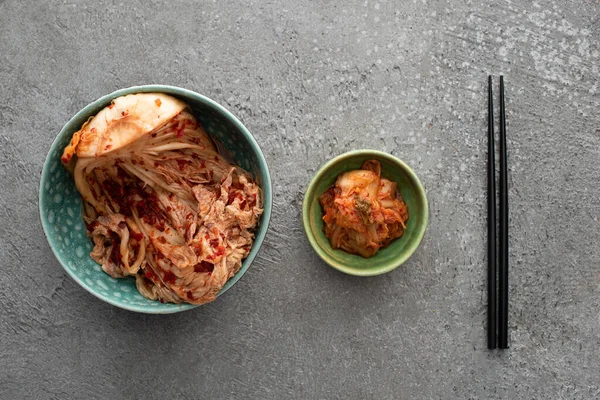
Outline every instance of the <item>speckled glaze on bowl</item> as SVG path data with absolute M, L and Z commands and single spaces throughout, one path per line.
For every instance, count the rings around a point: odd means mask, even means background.
M 328 162 L 318 171 L 306 190 L 303 205 L 303 223 L 305 232 L 310 243 L 317 254 L 330 266 L 345 273 L 358 276 L 372 276 L 389 272 L 403 264 L 416 251 L 424 236 L 428 221 L 428 205 L 424 189 L 418 178 L 411 168 L 399 159 L 389 154 L 374 150 L 356 150 L 341 155 Z M 383 177 L 398 183 L 399 190 L 407 204 L 409 215 L 406 230 L 403 236 L 395 240 L 387 247 L 378 251 L 374 256 L 367 258 L 347 253 L 338 249 L 333 249 L 323 231 L 324 224 L 322 218 L 323 212 L 318 199 L 323 192 L 333 185 L 337 177 L 341 173 L 352 170 L 360 169 L 364 161 L 372 159 L 378 160 L 381 164 Z
M 271 181 L 266 161 L 256 141 L 244 125 L 231 113 L 213 100 L 192 91 L 176 87 L 160 85 L 145 85 L 118 90 L 95 101 L 80 111 L 64 126 L 51 146 L 43 167 L 39 195 L 39 208 L 42 225 L 49 244 L 57 259 L 69 275 L 86 290 L 103 301 L 124 309 L 137 312 L 159 314 L 172 313 L 191 309 L 198 306 L 187 304 L 171 304 L 148 300 L 138 293 L 133 279 L 114 279 L 102 271 L 100 266 L 88 256 L 93 246 L 86 235 L 81 213 L 82 202 L 72 177 L 61 164 L 60 157 L 71 137 L 89 117 L 95 115 L 115 98 L 128 94 L 146 92 L 161 92 L 180 98 L 188 104 L 207 132 L 226 146 L 240 166 L 251 172 L 263 190 L 264 202 L 264 212 L 259 223 L 254 243 L 248 257 L 244 260 L 241 269 L 225 284 L 219 295 L 231 288 L 245 273 L 255 257 L 264 239 L 270 219 L 272 203 Z

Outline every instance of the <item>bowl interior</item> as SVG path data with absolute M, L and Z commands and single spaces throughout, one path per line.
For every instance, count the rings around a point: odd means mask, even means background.
M 372 150 L 360 150 L 343 154 L 324 165 L 317 173 L 307 189 L 303 205 L 303 223 L 308 238 L 313 248 L 322 259 L 334 268 L 349 274 L 363 276 L 378 275 L 392 270 L 406 261 L 419 245 L 424 235 L 428 220 L 428 207 L 424 190 L 418 178 L 408 166 L 396 158 L 386 153 Z M 353 255 L 337 249 L 333 249 L 323 231 L 324 224 L 322 220 L 323 212 L 318 199 L 321 194 L 333 185 L 338 175 L 344 172 L 361 168 L 364 161 L 374 159 L 381 163 L 383 177 L 398 183 L 398 188 L 407 204 L 409 215 L 406 230 L 403 236 L 395 240 L 387 247 L 379 251 L 373 256 L 369 258 Z
M 127 94 L 143 92 L 163 92 L 179 97 L 190 105 L 192 110 L 209 134 L 225 145 L 239 165 L 251 172 L 263 190 L 264 200 L 264 209 L 250 254 L 243 262 L 240 271 L 226 283 L 219 295 L 225 292 L 244 274 L 255 257 L 266 233 L 271 211 L 271 185 L 268 169 L 263 155 L 254 139 L 244 126 L 224 108 L 213 101 L 194 92 L 179 88 L 159 85 L 151 85 L 120 90 L 99 99 L 82 110 L 65 125 L 52 145 L 44 165 L 40 187 L 40 214 L 43 227 L 51 248 L 64 269 L 82 286 L 91 293 L 108 303 L 133 311 L 151 313 L 171 313 L 197 307 L 189 304 L 177 305 L 148 300 L 138 293 L 133 279 L 114 279 L 102 271 L 100 266 L 89 257 L 92 245 L 85 232 L 85 228 L 81 215 L 82 202 L 71 175 L 62 166 L 60 159 L 63 150 L 72 136 L 90 116 L 95 115 L 115 98 Z

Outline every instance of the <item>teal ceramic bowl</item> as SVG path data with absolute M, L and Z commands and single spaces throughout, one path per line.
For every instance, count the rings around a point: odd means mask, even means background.
M 389 154 L 374 150 L 356 150 L 341 155 L 326 163 L 316 174 L 310 183 L 306 191 L 303 203 L 303 223 L 305 232 L 310 243 L 317 254 L 330 266 L 345 273 L 358 276 L 372 276 L 389 272 L 403 264 L 416 251 L 424 236 L 428 221 L 428 204 L 423 186 L 412 169 L 399 159 Z M 360 169 L 365 160 L 378 160 L 381 164 L 383 177 L 395 182 L 408 207 L 409 217 L 404 235 L 394 241 L 387 247 L 378 251 L 374 256 L 367 258 L 347 253 L 341 250 L 332 248 L 328 239 L 324 234 L 323 211 L 318 199 L 321 194 L 334 184 L 337 176 L 343 172 Z
M 114 279 L 102 271 L 100 267 L 89 256 L 92 244 L 86 235 L 81 213 L 82 202 L 72 177 L 61 164 L 60 157 L 64 148 L 69 142 L 72 136 L 90 116 L 95 115 L 115 98 L 128 94 L 144 92 L 160 92 L 172 95 L 185 101 L 202 124 L 208 133 L 226 146 L 240 166 L 251 172 L 263 190 L 264 200 L 264 209 L 252 248 L 237 274 L 228 281 L 218 295 L 221 295 L 235 284 L 246 272 L 257 254 L 266 234 L 270 218 L 272 205 L 272 193 L 270 177 L 266 161 L 256 141 L 246 127 L 231 113 L 213 100 L 192 91 L 176 87 L 160 85 L 146 85 L 118 90 L 95 101 L 77 113 L 62 129 L 53 143 L 44 164 L 39 193 L 39 207 L 42 226 L 49 244 L 57 259 L 68 274 L 87 291 L 102 300 L 118 307 L 137 312 L 159 314 L 172 313 L 191 309 L 197 306 L 187 304 L 177 305 L 148 300 L 138 293 L 133 279 Z

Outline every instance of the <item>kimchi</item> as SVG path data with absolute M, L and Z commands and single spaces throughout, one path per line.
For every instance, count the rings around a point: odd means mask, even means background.
M 212 301 L 227 281 L 240 269 L 243 259 L 248 256 L 262 211 L 262 191 L 248 172 L 229 162 L 216 149 L 213 142 L 182 100 L 160 93 L 144 93 L 119 97 L 80 128 L 64 151 L 62 161 L 73 174 L 77 188 L 83 199 L 83 218 L 94 246 L 90 256 L 113 278 L 134 277 L 139 292 L 147 298 L 163 302 L 200 304 Z
M 369 160 L 364 162 L 361 169 L 343 173 L 338 176 L 334 185 L 318 197 L 323 210 L 324 231 L 334 249 L 340 249 L 353 254 L 369 257 L 373 256 L 378 250 L 387 246 L 395 239 L 403 235 L 408 217 L 408 210 L 406 204 L 398 193 L 397 183 L 391 181 L 381 177 L 381 164 L 375 160 Z

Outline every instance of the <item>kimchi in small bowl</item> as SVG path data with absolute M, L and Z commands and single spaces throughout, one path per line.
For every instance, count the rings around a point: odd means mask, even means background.
M 303 223 L 306 235 L 311 245 L 320 258 L 332 267 L 344 273 L 359 276 L 372 276 L 389 272 L 401 265 L 416 251 L 424 236 L 428 221 L 428 205 L 424 189 L 420 181 L 412 169 L 399 159 L 389 154 L 374 150 L 356 150 L 341 155 L 329 161 L 318 171 L 306 190 L 303 205 Z M 353 231 L 353 224 L 347 221 L 346 228 L 350 234 L 346 238 L 346 243 L 340 244 L 340 240 L 331 234 L 337 231 L 325 223 L 331 224 L 331 215 L 324 219 L 325 211 L 322 202 L 328 201 L 329 213 L 334 202 L 332 198 L 336 184 L 341 185 L 337 178 L 344 173 L 347 180 L 353 178 L 345 173 L 364 169 L 376 171 L 380 175 L 382 188 L 397 185 L 397 193 L 391 196 L 396 202 L 396 196 L 401 205 L 399 211 L 402 216 L 397 222 L 390 218 L 390 225 L 382 228 L 387 231 L 387 227 L 393 235 L 380 242 L 381 246 L 376 252 L 371 248 L 360 247 L 360 235 Z M 382 202 L 392 204 L 389 195 Z M 365 225 L 356 227 L 357 231 L 366 230 Z M 360 218 L 360 211 L 353 217 Z M 358 209 L 363 207 L 365 203 L 360 203 Z M 409 213 L 406 220 L 406 209 Z M 336 198 L 338 202 L 345 200 Z M 355 220 L 358 225 L 361 220 Z
M 152 93 L 167 95 L 187 105 L 186 111 L 196 119 L 217 147 L 222 146 L 231 162 L 243 169 L 262 191 L 262 213 L 251 233 L 253 241 L 249 247 L 244 248 L 245 256 L 241 263 L 214 296 L 220 295 L 233 286 L 248 269 L 263 242 L 269 223 L 272 203 L 271 184 L 268 168 L 264 157 L 255 139 L 245 126 L 230 112 L 212 100 L 195 92 L 177 87 L 160 85 L 147 85 L 122 89 L 95 100 L 76 114 L 62 129 L 51 146 L 44 164 L 40 185 L 39 206 L 42 225 L 49 244 L 57 259 L 68 274 L 87 291 L 104 301 L 118 307 L 137 312 L 159 314 L 172 313 L 193 308 L 198 305 L 183 302 L 176 304 L 160 297 L 154 301 L 138 291 L 137 280 L 130 276 L 121 277 L 105 272 L 105 265 L 100 265 L 90 257 L 94 245 L 87 234 L 94 225 L 84 221 L 82 197 L 71 174 L 64 165 L 61 156 L 74 135 L 102 110 L 117 108 L 115 101 L 124 96 Z M 142 243 L 144 235 L 134 232 L 134 243 Z M 158 110 L 164 110 L 164 105 L 158 98 L 155 102 Z M 207 272 L 193 267 L 194 273 L 201 274 Z M 220 155 L 214 157 L 217 162 L 224 154 L 219 150 Z M 112 151 L 109 144 L 103 150 Z M 178 168 L 185 172 L 186 164 Z M 143 206 L 144 199 L 136 203 Z M 159 147 L 155 147 L 153 152 L 159 152 Z M 125 117 L 129 114 L 125 111 L 121 114 Z M 123 222 L 123 231 L 128 226 Z M 180 137 L 178 130 L 176 138 Z

